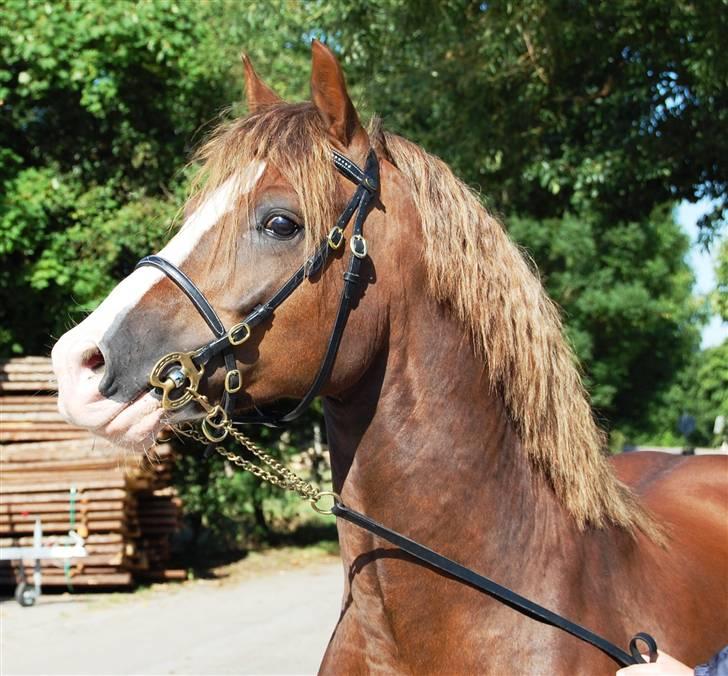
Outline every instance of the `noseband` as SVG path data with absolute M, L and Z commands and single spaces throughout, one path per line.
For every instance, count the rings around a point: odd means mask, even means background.
M 329 377 L 359 284 L 362 261 L 367 255 L 367 244 L 363 234 L 363 225 L 379 191 L 379 166 L 375 151 L 369 151 L 363 172 L 354 162 L 333 150 L 334 167 L 357 187 L 336 223 L 314 252 L 268 300 L 254 309 L 239 323 L 227 330 L 204 294 L 186 274 L 172 263 L 157 255 L 148 256 L 140 260 L 136 267 L 152 266 L 164 273 L 191 301 L 215 336 L 213 340 L 190 352 L 171 352 L 158 361 L 150 375 L 150 383 L 161 397 L 162 407 L 168 410 L 177 410 L 194 400 L 200 402 L 197 392 L 206 367 L 215 356 L 222 355 L 226 371 L 223 394 L 219 405 L 208 410 L 201 426 L 210 443 L 220 442 L 226 435 L 219 422 L 231 415 L 235 406 L 236 395 L 242 388 L 242 377 L 235 360 L 234 349 L 248 340 L 254 329 L 272 315 L 303 281 L 322 269 L 330 252 L 339 250 L 344 242 L 344 231 L 354 216 L 354 221 L 350 243 L 351 256 L 343 276 L 344 284 L 337 313 L 322 363 L 306 395 L 291 411 L 279 417 L 259 414 L 237 418 L 238 422 L 274 425 L 289 423 L 303 414 Z

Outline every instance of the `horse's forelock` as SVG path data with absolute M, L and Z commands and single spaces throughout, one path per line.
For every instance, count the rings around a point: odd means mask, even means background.
M 194 156 L 193 163 L 199 167 L 193 181 L 189 202 L 200 203 L 240 168 L 261 160 L 279 172 L 297 194 L 305 225 L 306 243 L 304 256 L 309 256 L 335 219 L 340 200 L 337 179 L 331 156 L 331 148 L 324 125 L 318 112 L 311 103 L 297 104 L 284 103 L 267 107 L 248 116 L 223 123 L 215 129 Z M 219 228 L 218 252 L 234 255 L 239 235 L 240 215 L 249 212 L 257 197 L 258 184 L 250 193 L 240 193 L 238 207 L 221 220 Z

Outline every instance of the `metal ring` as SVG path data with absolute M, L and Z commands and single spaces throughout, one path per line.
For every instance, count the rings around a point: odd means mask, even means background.
M 353 254 L 357 257 L 361 259 L 365 258 L 367 255 L 367 243 L 365 239 L 362 235 L 356 234 L 358 235 L 353 235 L 350 241 L 350 247 Z
M 309 501 L 312 508 L 318 513 L 324 515 L 333 515 L 333 507 L 338 504 L 342 503 L 341 497 L 336 493 L 332 491 L 321 491 Z M 322 508 L 317 504 L 323 497 L 332 497 L 332 505 L 329 509 Z
M 227 424 L 227 414 L 218 403 L 207 414 L 205 418 L 209 425 L 216 429 L 222 429 Z M 218 421 L 214 420 L 217 416 L 221 419 Z
M 210 422 L 207 417 L 202 420 L 201 428 L 204 435 L 210 442 L 214 443 L 218 443 L 222 441 L 227 437 L 228 433 L 227 428 L 219 428 L 219 434 L 216 436 L 214 432 L 208 428 L 208 425 L 212 425 L 212 427 L 217 429 L 215 425 Z
M 236 346 L 240 345 L 249 339 L 251 332 L 251 328 L 246 322 L 242 322 L 237 324 L 230 329 L 227 334 L 230 345 Z M 245 329 L 244 334 L 242 338 L 234 338 L 234 334 L 241 329 Z
M 152 387 L 162 391 L 162 407 L 166 410 L 172 410 L 180 408 L 191 401 L 193 397 L 192 392 L 196 392 L 204 371 L 204 365 L 197 366 L 193 360 L 195 353 L 172 352 L 159 359 L 150 373 L 149 382 Z M 171 367 L 171 371 L 179 371 L 189 382 L 189 386 L 175 398 L 171 396 L 174 391 L 182 389 L 177 382 L 166 375 L 167 371 Z M 162 380 L 162 374 L 164 374 L 164 380 Z

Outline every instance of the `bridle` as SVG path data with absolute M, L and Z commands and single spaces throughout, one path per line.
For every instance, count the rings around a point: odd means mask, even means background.
M 329 378 L 353 302 L 359 286 L 361 265 L 367 254 L 367 243 L 363 235 L 363 225 L 379 191 L 379 163 L 373 150 L 368 154 L 363 172 L 354 162 L 333 150 L 333 159 L 336 169 L 357 187 L 334 226 L 312 254 L 266 302 L 258 306 L 241 322 L 227 330 L 209 301 L 189 277 L 175 265 L 159 256 L 153 255 L 141 259 L 136 267 L 151 266 L 161 271 L 182 290 L 196 308 L 216 338 L 191 352 L 172 352 L 161 358 L 151 371 L 150 383 L 161 396 L 162 407 L 167 410 L 180 409 L 194 399 L 206 367 L 214 357 L 222 354 L 226 371 L 222 398 L 220 404 L 207 411 L 201 429 L 211 444 L 222 442 L 226 435 L 221 423 L 223 416 L 231 416 L 234 410 L 236 395 L 242 388 L 242 377 L 235 360 L 234 349 L 248 340 L 253 330 L 267 319 L 304 281 L 322 269 L 330 253 L 340 249 L 345 239 L 344 231 L 353 217 L 354 222 L 350 242 L 350 259 L 343 275 L 344 283 L 337 313 L 322 363 L 307 393 L 293 409 L 281 416 L 259 414 L 235 419 L 237 422 L 276 425 L 291 422 L 303 414 Z
M 215 336 L 213 340 L 190 352 L 172 352 L 161 358 L 151 371 L 149 382 L 161 396 L 162 408 L 175 411 L 194 401 L 203 407 L 205 415 L 201 424 L 202 434 L 187 431 L 186 435 L 208 444 L 207 452 L 214 448 L 231 462 L 280 487 L 297 492 L 318 511 L 335 515 L 388 541 L 412 556 L 536 620 L 558 628 L 596 647 L 622 666 L 644 663 L 638 644 L 641 640 L 647 645 L 651 663 L 657 658 L 657 644 L 650 634 L 640 632 L 631 639 L 628 653 L 595 633 L 377 522 L 345 505 L 336 493 L 318 490 L 273 459 L 233 427 L 231 419 L 237 393 L 242 389 L 242 377 L 235 360 L 234 349 L 249 339 L 253 330 L 268 318 L 308 278 L 322 270 L 330 253 L 340 249 L 345 239 L 344 231 L 354 217 L 350 247 L 351 251 L 337 313 L 322 363 L 306 395 L 291 411 L 280 417 L 259 414 L 236 419 L 241 422 L 275 425 L 293 421 L 305 411 L 329 378 L 353 302 L 359 289 L 361 264 L 368 254 L 362 227 L 379 193 L 379 164 L 374 150 L 369 151 L 363 171 L 345 156 L 333 150 L 333 162 L 339 172 L 357 186 L 355 191 L 335 225 L 314 252 L 266 302 L 258 306 L 241 322 L 226 330 L 215 310 L 192 280 L 176 266 L 160 256 L 148 256 L 140 260 L 136 267 L 151 266 L 161 271 L 182 290 L 199 312 Z M 226 372 L 221 403 L 213 406 L 198 389 L 206 367 L 213 358 L 223 356 Z M 218 445 L 230 434 L 257 458 L 269 466 L 267 470 Z M 332 496 L 334 501 L 330 510 L 324 511 L 316 505 L 323 496 Z

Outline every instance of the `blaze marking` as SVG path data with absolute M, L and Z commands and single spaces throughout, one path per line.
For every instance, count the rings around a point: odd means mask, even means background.
M 262 175 L 265 167 L 265 162 L 259 161 L 250 165 L 241 174 L 231 177 L 224 183 L 187 219 L 178 232 L 158 254 L 180 268 L 197 246 L 200 240 L 223 216 L 234 208 L 237 196 L 251 191 Z M 143 267 L 136 270 L 117 285 L 99 307 L 73 330 L 78 330 L 82 327 L 86 336 L 98 343 L 113 322 L 122 318 L 131 311 L 151 288 L 165 277 L 161 271 L 151 267 Z

